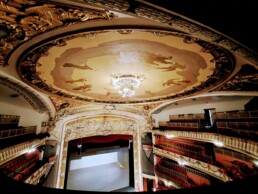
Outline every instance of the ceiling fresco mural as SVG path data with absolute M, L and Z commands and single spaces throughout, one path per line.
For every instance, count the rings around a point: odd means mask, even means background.
M 66 1 L 14 0 L 0 2 L 0 67 L 3 72 L 2 78 L 6 73 L 23 83 L 27 84 L 47 98 L 53 103 L 56 111 L 69 108 L 96 103 L 130 105 L 141 108 L 148 112 L 161 104 L 194 96 L 207 95 L 211 93 L 238 94 L 245 92 L 256 96 L 258 87 L 257 78 L 258 54 L 254 51 L 227 36 L 204 25 L 174 12 L 163 9 L 151 3 L 153 1 L 101 0 L 70 0 Z M 140 81 L 139 87 L 135 87 L 135 95 L 123 97 L 114 85 L 114 78 L 136 76 Z M 31 97 L 30 104 L 37 104 L 40 98 Z M 37 106 L 37 110 L 44 111 L 48 108 L 42 104 Z M 9 85 L 8 79 L 4 79 L 2 85 Z
M 18 68 L 21 77 L 30 84 L 46 92 L 60 96 L 82 101 L 116 103 L 137 103 L 158 101 L 177 97 L 179 95 L 183 96 L 209 89 L 227 78 L 234 69 L 234 61 L 230 54 L 221 48 L 197 39 L 192 39 L 186 35 L 175 32 L 164 31 L 160 30 L 127 29 L 123 31 L 119 30 L 106 30 L 75 34 L 50 41 L 28 52 L 19 63 Z M 112 85 L 112 78 L 121 75 L 132 75 L 141 76 L 142 82 L 140 86 L 136 91 L 135 96 L 129 98 L 121 96 Z

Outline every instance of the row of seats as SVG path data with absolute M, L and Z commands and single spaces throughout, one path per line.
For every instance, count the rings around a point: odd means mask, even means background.
M 216 121 L 216 124 L 217 128 L 228 128 L 241 129 L 245 129 L 255 131 L 257 131 L 258 127 L 258 118 L 257 121 L 248 121 L 244 120 L 244 121 L 239 120 L 231 121 Z
M 215 133 L 219 133 L 223 135 L 230 135 L 230 136 L 243 138 L 258 141 L 258 111 L 245 111 L 241 110 L 241 111 L 217 112 L 215 112 L 212 118 L 213 120 L 213 125 L 209 126 L 209 122 L 203 119 L 195 119 L 198 117 L 194 114 L 182 115 L 170 115 L 170 121 L 164 122 L 159 122 L 159 127 L 154 129 L 164 131 L 169 130 L 192 131 L 208 132 Z M 204 114 L 199 114 L 202 115 Z
M 21 179 L 19 180 L 24 181 L 27 179 L 32 175 L 43 166 L 46 162 L 38 160 L 32 164 L 27 170 L 26 168 L 26 172 L 25 170 Z
M 220 112 L 216 112 L 216 119 L 234 119 L 251 118 L 258 118 L 258 113 L 257 109 L 256 111 L 248 111 L 240 110 L 235 110 L 237 111 Z
M 20 156 L 12 160 L 7 163 L 3 164 L 0 168 L 2 172 L 3 173 L 8 176 L 13 172 L 19 173 L 21 171 L 19 170 L 18 169 L 24 166 L 26 166 L 26 164 L 30 163 L 31 160 L 35 160 L 37 157 L 37 155 L 36 154 L 32 154 L 30 158 L 25 157 L 25 155 Z
M 19 119 L 20 121 L 20 116 L 16 115 L 6 115 L 0 114 L 0 130 L 6 130 L 18 127 Z
M 190 149 L 189 150 L 201 153 L 205 153 L 205 149 L 204 146 L 197 145 L 193 143 L 184 141 L 179 141 L 181 140 L 177 138 L 169 139 L 164 136 L 160 136 L 160 141 L 166 143 L 173 145 L 176 145 L 186 149 Z
M 178 149 L 175 149 L 168 147 L 160 145 L 158 146 L 159 145 L 155 145 L 155 147 L 161 148 L 161 149 L 169 151 L 180 155 L 195 159 L 196 160 L 198 160 L 206 163 L 213 164 L 214 164 L 214 162 L 212 158 L 213 157 L 211 157 L 207 155 L 197 154 L 193 155 L 195 154 L 191 154 L 188 152 L 182 151 Z
M 161 160 L 159 163 L 160 166 L 170 169 L 185 175 L 187 174 L 186 169 L 174 163 L 169 162 L 167 161 Z
M 185 167 L 187 166 L 182 166 L 178 164 L 167 159 L 162 158 L 160 162 L 158 163 L 162 166 L 166 166 L 164 167 L 170 168 L 182 173 L 186 173 L 187 174 L 189 172 L 198 176 L 202 177 L 206 179 L 209 179 L 209 176 L 206 174 L 197 170 L 191 168 Z
M 10 129 L 2 130 L 0 130 L 0 139 L 10 138 L 12 137 L 19 136 L 27 134 L 36 133 L 37 127 L 35 126 L 30 126 L 28 127 L 18 127 Z
M 159 176 L 163 177 L 169 180 L 170 181 L 174 182 L 184 188 L 188 188 L 192 186 L 188 183 L 188 178 L 186 177 L 183 178 L 178 176 L 174 174 L 172 174 L 162 168 L 161 169 L 159 165 L 156 165 L 154 169 L 156 174 Z

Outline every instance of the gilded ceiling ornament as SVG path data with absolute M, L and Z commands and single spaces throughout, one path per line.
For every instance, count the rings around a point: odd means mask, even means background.
M 137 4 L 134 4 L 134 1 L 128 2 L 125 0 L 114 1 L 114 0 L 110 1 L 100 0 L 83 0 L 87 3 L 94 3 L 98 5 L 112 9 L 114 9 L 132 14 L 158 22 L 166 24 L 176 29 L 182 31 L 179 33 L 188 33 L 195 38 L 199 38 L 205 41 L 207 41 L 231 50 L 233 51 L 255 64 L 258 65 L 258 54 L 241 45 L 235 41 L 217 32 L 211 30 L 203 26 L 198 25 L 198 24 L 183 18 L 170 12 L 169 13 L 164 10 L 161 10 L 155 7 L 153 7 L 143 1 L 137 1 Z
M 59 111 L 63 109 L 75 107 L 80 106 L 83 104 L 81 103 L 71 101 L 67 102 L 67 100 L 65 100 L 59 97 L 51 96 L 49 97 L 55 107 L 56 110 Z
M 237 74 L 224 84 L 216 90 L 219 91 L 258 91 L 258 70 L 254 67 L 248 64 L 244 65 L 243 65 Z
M 87 4 L 87 3 L 99 5 L 111 8 L 112 9 L 122 11 L 126 11 L 128 10 L 130 5 L 128 1 L 122 0 L 107 0 L 109 1 L 103 0 L 79 0 L 79 2 Z
M 98 117 L 81 119 L 67 123 L 66 126 L 66 139 L 69 140 L 76 138 L 79 136 L 83 137 L 83 134 L 96 134 L 101 135 L 116 134 L 133 134 L 135 133 L 137 128 L 136 125 L 137 125 L 136 121 L 130 120 L 131 119 L 119 118 L 110 116 L 107 116 L 103 117 Z
M 34 36 L 55 28 L 70 25 L 81 22 L 98 19 L 111 20 L 114 16 L 112 13 L 105 11 L 82 8 L 83 9 L 76 9 L 68 7 L 68 5 L 64 6 L 63 4 L 62 6 L 51 4 L 43 4 L 38 1 L 14 0 L 10 0 L 1 2 L 0 7 L 0 49 L 1 53 L 0 58 L 0 65 L 7 65 L 7 58 L 10 51 L 17 45 L 23 42 L 28 40 Z
M 122 30 L 118 30 L 117 33 L 124 34 L 128 34 L 133 33 L 133 30 L 127 29 L 120 29 Z

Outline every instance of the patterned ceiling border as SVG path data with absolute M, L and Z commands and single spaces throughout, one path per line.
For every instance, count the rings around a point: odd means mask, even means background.
M 41 1 L 29 0 L 10 0 L 6 1 L 1 1 L 0 5 L 0 65 L 4 66 L 8 65 L 8 59 L 13 49 L 18 46 L 24 42 L 29 40 L 35 36 L 56 28 L 66 26 L 91 20 L 109 20 L 114 17 L 113 13 L 107 12 L 109 11 L 96 10 L 85 8 L 79 8 L 69 7 L 69 5 L 63 6 L 65 5 L 48 4 Z
M 28 101 L 33 108 L 35 110 L 40 113 L 47 112 L 49 112 L 49 108 L 42 102 L 45 101 L 31 91 L 23 86 L 22 87 L 20 83 L 16 83 L 8 78 L 1 75 L 0 76 L 0 84 L 1 84 L 13 90 L 19 94 L 27 101 Z
M 163 8 L 162 10 L 147 2 L 135 0 L 136 1 L 116 0 L 108 0 L 110 1 L 102 0 L 72 0 L 84 4 L 92 4 L 101 6 L 106 8 L 111 9 L 122 12 L 126 12 L 132 14 L 155 21 L 161 23 L 166 24 L 177 30 L 184 32 L 192 36 L 214 44 L 222 47 L 226 49 L 230 50 L 238 55 L 245 58 L 256 65 L 258 65 L 258 53 L 256 53 L 250 49 L 244 46 L 232 39 L 211 29 L 201 25 L 188 20 L 171 11 L 166 11 Z
M 221 83 L 230 76 L 233 71 L 235 67 L 235 61 L 232 55 L 224 49 L 199 39 L 191 37 L 183 33 L 164 30 L 156 29 L 138 29 L 126 28 L 123 30 L 111 29 L 91 31 L 87 32 L 73 32 L 74 34 L 69 35 L 51 40 L 42 42 L 42 46 L 35 48 L 30 48 L 22 54 L 23 58 L 18 61 L 18 65 L 17 69 L 20 76 L 24 81 L 43 92 L 61 97 L 84 102 L 106 103 L 113 104 L 128 104 L 151 103 L 167 100 L 183 97 L 190 96 L 194 94 L 209 90 L 216 85 Z M 39 65 L 38 61 L 40 57 L 49 55 L 48 50 L 55 46 L 59 46 L 60 47 L 66 45 L 66 41 L 76 38 L 81 37 L 88 38 L 92 39 L 101 33 L 110 32 L 110 31 L 119 33 L 128 34 L 132 33 L 135 31 L 142 31 L 146 32 L 151 33 L 159 37 L 164 36 L 176 36 L 182 38 L 185 43 L 190 44 L 197 44 L 202 47 L 201 52 L 206 52 L 211 54 L 215 63 L 215 69 L 212 75 L 207 78 L 207 80 L 199 85 L 181 93 L 178 93 L 174 95 L 170 95 L 163 97 L 144 100 L 126 101 L 109 101 L 92 99 L 85 97 L 81 97 L 69 94 L 56 89 L 52 88 L 45 83 L 40 77 L 35 68 Z
M 74 114 L 79 113 L 92 111 L 103 110 L 108 113 L 111 113 L 115 111 L 121 111 L 130 112 L 130 113 L 142 115 L 143 114 L 143 110 L 140 108 L 136 108 L 132 106 L 128 107 L 130 106 L 117 105 L 111 104 L 88 104 L 88 105 L 76 107 L 73 107 L 66 110 L 66 114 Z
M 242 65 L 242 66 L 238 73 L 237 73 L 228 81 L 217 89 L 214 91 L 251 91 L 258 92 L 258 70 L 252 66 L 248 64 L 244 64 L 246 65 Z
M 77 100 L 76 102 L 65 100 L 59 97 L 49 96 L 49 97 L 53 104 L 57 112 L 60 111 L 70 109 L 68 108 L 79 107 L 85 105 L 85 103 L 79 103 Z

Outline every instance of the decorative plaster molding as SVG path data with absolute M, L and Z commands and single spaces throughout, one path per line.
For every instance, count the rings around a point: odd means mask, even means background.
M 224 172 L 224 170 L 213 165 L 191 158 L 177 154 L 172 152 L 157 148 L 154 147 L 153 150 L 154 154 L 156 154 L 173 160 L 178 162 L 182 162 L 186 163 L 186 165 L 201 171 L 217 178 L 225 182 L 232 181 L 232 179 L 227 176 Z
M 22 43 L 28 40 L 37 35 L 53 29 L 58 27 L 62 27 L 73 24 L 82 22 L 86 22 L 90 20 L 100 20 L 98 19 L 109 20 L 114 17 L 113 13 L 103 10 L 97 10 L 85 8 L 76 9 L 72 6 L 67 4 L 67 5 L 61 4 L 63 5 L 50 4 L 50 2 L 43 4 L 38 1 L 31 0 L 29 1 L 25 0 L 21 0 L 14 3 L 11 1 L 7 1 L 1 2 L 0 7 L 1 12 L 0 17 L 0 27 L 4 34 L 4 36 L 0 38 L 0 53 L 1 51 L 0 60 L 0 65 L 6 66 L 7 64 L 9 54 L 17 45 Z
M 101 116 L 97 116 L 88 118 L 84 118 L 71 121 L 66 123 L 63 128 L 64 132 L 63 137 L 63 150 L 61 150 L 60 165 L 58 177 L 58 181 L 57 186 L 62 189 L 64 185 L 65 175 L 66 163 L 68 151 L 68 142 L 71 140 L 81 138 L 94 136 L 99 135 L 104 136 L 114 134 L 125 134 L 133 136 L 134 160 L 134 170 L 135 184 L 135 188 L 140 188 L 142 187 L 140 159 L 139 155 L 140 151 L 140 146 L 139 127 L 137 121 L 129 118 L 118 117 L 114 116 Z
M 174 187 L 178 189 L 183 189 L 183 187 L 175 182 L 172 181 L 166 178 L 165 177 L 165 176 L 158 172 L 155 172 L 155 176 L 158 178 L 155 178 L 162 181 L 167 185 L 169 185 Z
M 39 147 L 40 145 L 44 145 L 46 141 L 49 138 L 45 137 L 47 138 L 32 140 L 33 141 L 28 141 L 23 143 L 17 144 L 13 146 L 5 148 L 0 150 L 0 165 L 5 163 L 13 159 L 26 153 L 31 149 Z
M 156 180 L 156 177 L 155 176 L 142 173 L 142 177 L 145 178 L 149 179 Z
M 199 39 L 194 39 L 190 37 L 185 33 L 173 32 L 162 29 L 135 29 L 130 28 L 126 29 L 135 32 L 142 32 L 152 34 L 163 34 L 165 36 L 177 37 L 182 39 L 187 44 L 198 44 L 201 48 L 201 52 L 208 53 L 213 56 L 213 60 L 215 64 L 215 67 L 212 74 L 204 81 L 192 88 L 179 93 L 173 93 L 162 96 L 157 96 L 135 99 L 126 101 L 123 99 L 112 100 L 103 98 L 95 99 L 89 96 L 75 94 L 70 92 L 70 89 L 60 90 L 44 81 L 41 76 L 37 66 L 41 65 L 38 61 L 43 57 L 49 54 L 51 48 L 65 45 L 67 41 L 70 41 L 80 37 L 84 37 L 90 33 L 95 33 L 96 35 L 113 32 L 119 32 L 119 29 L 106 29 L 83 32 L 73 32 L 64 37 L 54 37 L 43 43 L 38 47 L 31 48 L 28 52 L 24 53 L 23 58 L 19 60 L 17 69 L 20 76 L 24 81 L 29 83 L 34 87 L 50 95 L 55 95 L 72 100 L 86 103 L 111 104 L 115 105 L 118 104 L 126 105 L 131 104 L 144 104 L 149 103 L 157 106 L 158 102 L 184 97 L 185 98 L 204 91 L 211 90 L 215 86 L 217 86 L 223 82 L 235 70 L 235 65 L 233 57 L 230 53 L 219 47 Z M 66 103 L 62 105 L 67 108 L 70 103 Z M 145 106 L 146 109 L 151 107 Z
M 199 141 L 209 142 L 213 143 L 214 142 L 222 142 L 224 147 L 246 154 L 254 158 L 258 159 L 258 142 L 256 142 L 249 140 L 238 138 L 226 136 L 214 133 L 202 132 L 179 131 L 171 131 L 167 132 L 155 131 L 152 133 L 155 135 L 170 135 L 172 136 L 186 138 Z
M 65 134 L 65 138 L 64 138 L 67 142 L 71 140 L 81 138 L 83 133 L 84 134 L 91 134 L 105 136 L 111 134 L 124 134 L 135 135 L 137 132 L 137 122 L 130 119 L 121 118 L 109 116 L 101 116 L 99 117 L 89 118 L 79 119 L 75 121 L 70 122 L 66 124 Z
M 46 111 L 50 112 L 50 110 L 47 106 L 45 102 L 40 96 L 33 93 L 34 92 L 24 86 L 23 87 L 23 83 L 15 82 L 4 76 L 0 75 L 0 84 L 1 84 L 13 90 L 19 94 L 27 101 L 28 101 L 33 108 L 35 110 L 39 112 L 40 113 L 46 112 Z
M 258 54 L 251 50 L 240 44 L 236 41 L 218 32 L 203 25 L 198 24 L 178 14 L 166 9 L 158 7 L 148 2 L 142 1 L 133 1 L 129 2 L 125 0 L 121 0 L 117 1 L 113 0 L 108 1 L 102 0 L 76 0 L 83 4 L 91 3 L 100 6 L 104 8 L 113 9 L 118 11 L 136 15 L 136 16 L 146 18 L 153 21 L 161 23 L 166 24 L 174 29 L 181 31 L 187 34 L 193 38 L 199 38 L 203 40 L 214 44 L 230 50 L 243 57 L 255 64 L 258 65 Z
M 41 177 L 43 176 L 47 176 L 47 175 L 49 172 L 51 168 L 54 164 L 55 163 L 47 163 L 45 164 L 39 169 L 35 172 L 28 178 L 23 182 L 25 183 L 35 185 L 37 185 L 39 182 Z

